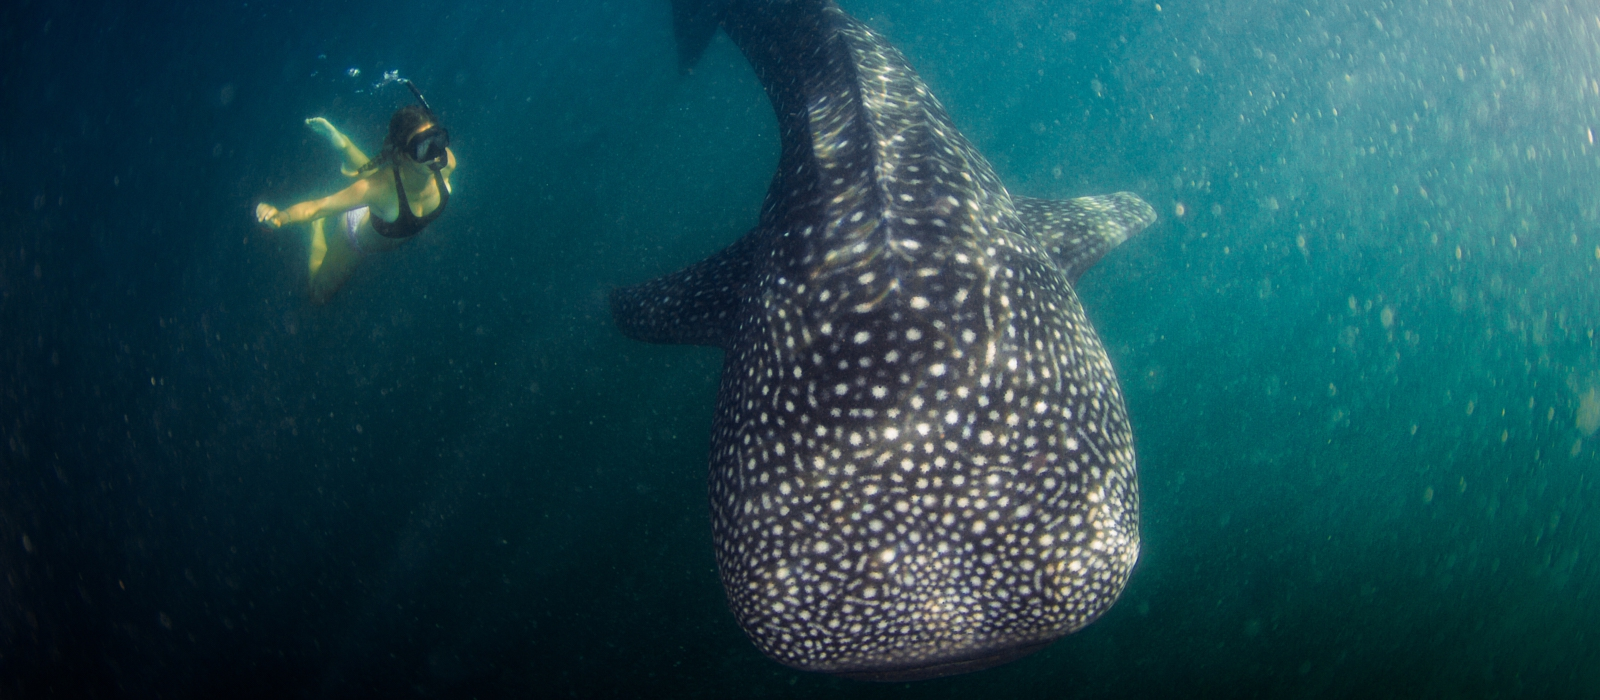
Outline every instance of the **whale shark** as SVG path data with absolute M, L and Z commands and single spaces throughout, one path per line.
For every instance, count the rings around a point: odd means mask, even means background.
M 1011 195 L 896 48 L 829 0 L 674 0 L 672 12 L 681 68 L 690 69 L 720 29 L 747 58 L 776 111 L 781 157 L 754 228 L 719 253 L 674 273 L 611 293 L 611 311 L 622 333 L 641 342 L 709 345 L 725 351 L 710 446 L 709 499 L 719 577 L 738 623 L 763 654 L 794 668 L 865 680 L 902 681 L 958 674 L 1015 661 L 1090 623 L 1111 607 L 1125 586 L 1139 553 L 1139 495 L 1131 427 L 1115 371 L 1072 286 L 1079 276 L 1110 250 L 1156 221 L 1155 210 L 1131 192 L 1052 201 Z

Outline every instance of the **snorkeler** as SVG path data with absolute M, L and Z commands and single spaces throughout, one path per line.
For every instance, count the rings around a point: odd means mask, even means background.
M 255 208 L 259 223 L 276 229 L 288 224 L 310 222 L 309 288 L 314 303 L 323 303 L 349 279 L 360 260 L 369 253 L 392 250 L 417 234 L 442 213 L 450 197 L 449 178 L 457 163 L 449 144 L 449 136 L 410 81 L 404 81 L 421 104 L 402 107 L 392 115 L 381 154 L 371 160 L 331 124 L 321 117 L 307 120 L 307 125 L 323 136 L 343 155 L 342 173 L 359 179 L 348 187 L 325 198 L 303 202 L 281 210 L 262 202 Z M 329 221 L 337 228 L 329 231 Z

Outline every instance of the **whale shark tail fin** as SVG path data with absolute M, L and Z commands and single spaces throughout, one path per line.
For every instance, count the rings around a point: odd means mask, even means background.
M 1155 210 L 1138 196 L 1128 192 L 1119 192 L 1114 194 L 1083 197 L 1067 200 L 1048 200 L 1023 197 L 1012 197 L 1025 230 L 1042 244 L 1071 283 L 1075 283 L 1080 275 L 1095 264 L 1103 255 L 1155 222 L 1157 217 Z
M 674 30 L 678 49 L 679 69 L 682 73 L 690 72 L 720 27 L 732 0 L 673 0 L 672 7 Z
M 757 258 L 751 251 L 751 236 L 746 236 L 727 248 L 693 265 L 644 283 L 613 290 L 610 296 L 610 305 L 613 318 L 624 335 L 641 342 L 729 347 L 738 327 L 740 303 Z

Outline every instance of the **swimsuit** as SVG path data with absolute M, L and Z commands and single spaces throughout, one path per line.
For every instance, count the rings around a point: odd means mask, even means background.
M 432 173 L 439 192 L 439 202 L 437 207 L 426 215 L 419 217 L 412 212 L 399 172 L 399 165 L 395 164 L 393 170 L 399 213 L 397 219 L 391 223 L 373 215 L 370 220 L 374 230 L 386 238 L 402 239 L 414 236 L 441 214 L 449 200 L 449 190 L 439 170 L 433 170 Z
M 366 252 L 359 242 L 358 231 L 364 217 L 371 216 L 368 207 L 363 206 L 346 212 L 343 217 L 345 234 L 350 247 L 359 257 L 364 257 Z

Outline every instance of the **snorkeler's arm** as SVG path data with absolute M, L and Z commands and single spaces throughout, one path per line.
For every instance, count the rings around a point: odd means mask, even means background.
M 446 188 L 453 192 L 450 182 L 450 176 L 456 167 L 457 163 L 453 150 L 446 148 L 447 160 L 446 164 L 441 170 L 441 174 L 444 179 Z
M 321 199 L 303 202 L 282 210 L 273 209 L 270 205 L 262 204 L 257 207 L 258 221 L 276 228 L 289 224 L 303 222 L 350 210 L 367 203 L 366 199 L 372 190 L 368 179 L 362 179 L 337 193 Z

